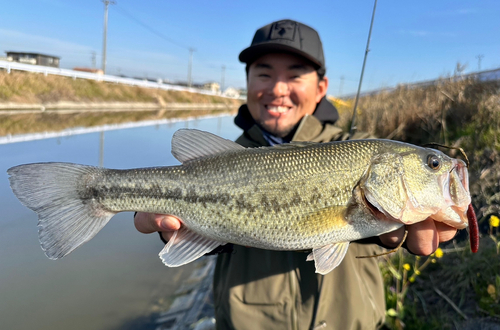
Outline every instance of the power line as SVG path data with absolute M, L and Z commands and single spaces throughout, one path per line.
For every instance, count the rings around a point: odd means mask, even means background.
M 168 37 L 163 34 L 140 20 L 136 18 L 127 11 L 122 8 L 118 6 L 115 8 L 124 15 L 152 33 L 165 40 L 179 47 L 189 50 L 191 48 L 174 40 Z

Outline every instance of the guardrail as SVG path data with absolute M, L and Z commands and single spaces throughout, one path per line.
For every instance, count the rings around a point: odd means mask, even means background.
M 104 75 L 58 68 L 14 62 L 0 60 L 0 68 L 5 69 L 9 74 L 11 70 L 29 71 L 30 72 L 41 73 L 45 75 L 56 75 L 68 77 L 72 77 L 74 79 L 87 79 L 106 82 L 123 84 L 127 85 L 166 90 L 185 91 L 187 92 L 226 97 L 217 93 L 207 90 L 183 86 L 166 84 L 136 79 L 119 77 L 111 75 Z
M 360 97 L 371 95 L 375 95 L 382 92 L 390 92 L 396 90 L 400 86 L 406 86 L 412 88 L 420 87 L 424 87 L 434 85 L 446 79 L 451 79 L 456 81 L 470 78 L 474 78 L 484 82 L 489 81 L 500 80 L 500 68 L 489 70 L 475 72 L 436 79 L 423 81 L 412 83 L 401 83 L 394 87 L 389 87 L 383 88 L 362 92 L 360 93 Z M 355 98 L 356 94 L 356 93 L 345 95 L 339 98 L 345 100 Z

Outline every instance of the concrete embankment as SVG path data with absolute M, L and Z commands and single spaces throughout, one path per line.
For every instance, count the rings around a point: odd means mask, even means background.
M 50 112 L 62 114 L 84 112 L 112 112 L 135 111 L 177 110 L 229 110 L 235 107 L 234 105 L 219 103 L 191 103 L 139 102 L 78 102 L 60 101 L 62 102 L 38 103 L 33 104 L 25 103 L 0 103 L 0 114 L 14 114 L 33 113 Z

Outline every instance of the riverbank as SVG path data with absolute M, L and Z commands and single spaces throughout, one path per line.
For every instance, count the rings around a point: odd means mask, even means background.
M 177 91 L 163 90 L 80 79 L 13 71 L 12 73 L 0 72 L 0 136 L 59 131 L 74 127 L 89 127 L 140 121 L 195 117 L 228 113 L 234 113 L 244 101 L 218 96 Z
M 100 102 L 155 103 L 161 105 L 171 103 L 187 103 L 198 104 L 202 103 L 215 104 L 225 104 L 231 106 L 239 104 L 240 100 L 213 95 L 208 95 L 183 91 L 165 90 L 154 88 L 146 88 L 135 86 L 84 79 L 74 79 L 66 77 L 15 71 L 8 73 L 0 70 L 0 104 L 12 103 L 23 104 L 41 104 L 60 102 L 76 102 L 85 103 Z

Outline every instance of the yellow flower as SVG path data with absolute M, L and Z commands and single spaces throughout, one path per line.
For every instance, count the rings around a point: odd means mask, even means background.
M 489 284 L 487 288 L 487 291 L 489 295 L 490 295 L 492 299 L 495 299 L 496 297 L 496 290 L 494 285 L 490 284 Z
M 431 261 L 432 263 L 436 263 L 438 261 L 436 259 L 432 258 Z
M 415 276 L 414 278 L 413 276 L 409 278 L 409 280 L 411 283 L 415 282 Z
M 422 273 L 418 270 L 415 270 L 414 274 L 415 272 L 415 275 L 419 275 Z
M 409 271 L 411 268 L 411 266 L 407 263 L 406 262 L 403 266 L 403 268 L 407 271 Z
M 442 249 L 440 248 L 438 248 L 435 252 L 436 259 L 437 258 L 442 258 L 444 254 Z
M 499 217 L 498 217 L 494 215 L 492 215 L 489 220 L 491 228 L 492 227 L 499 227 L 500 223 L 500 221 Z

